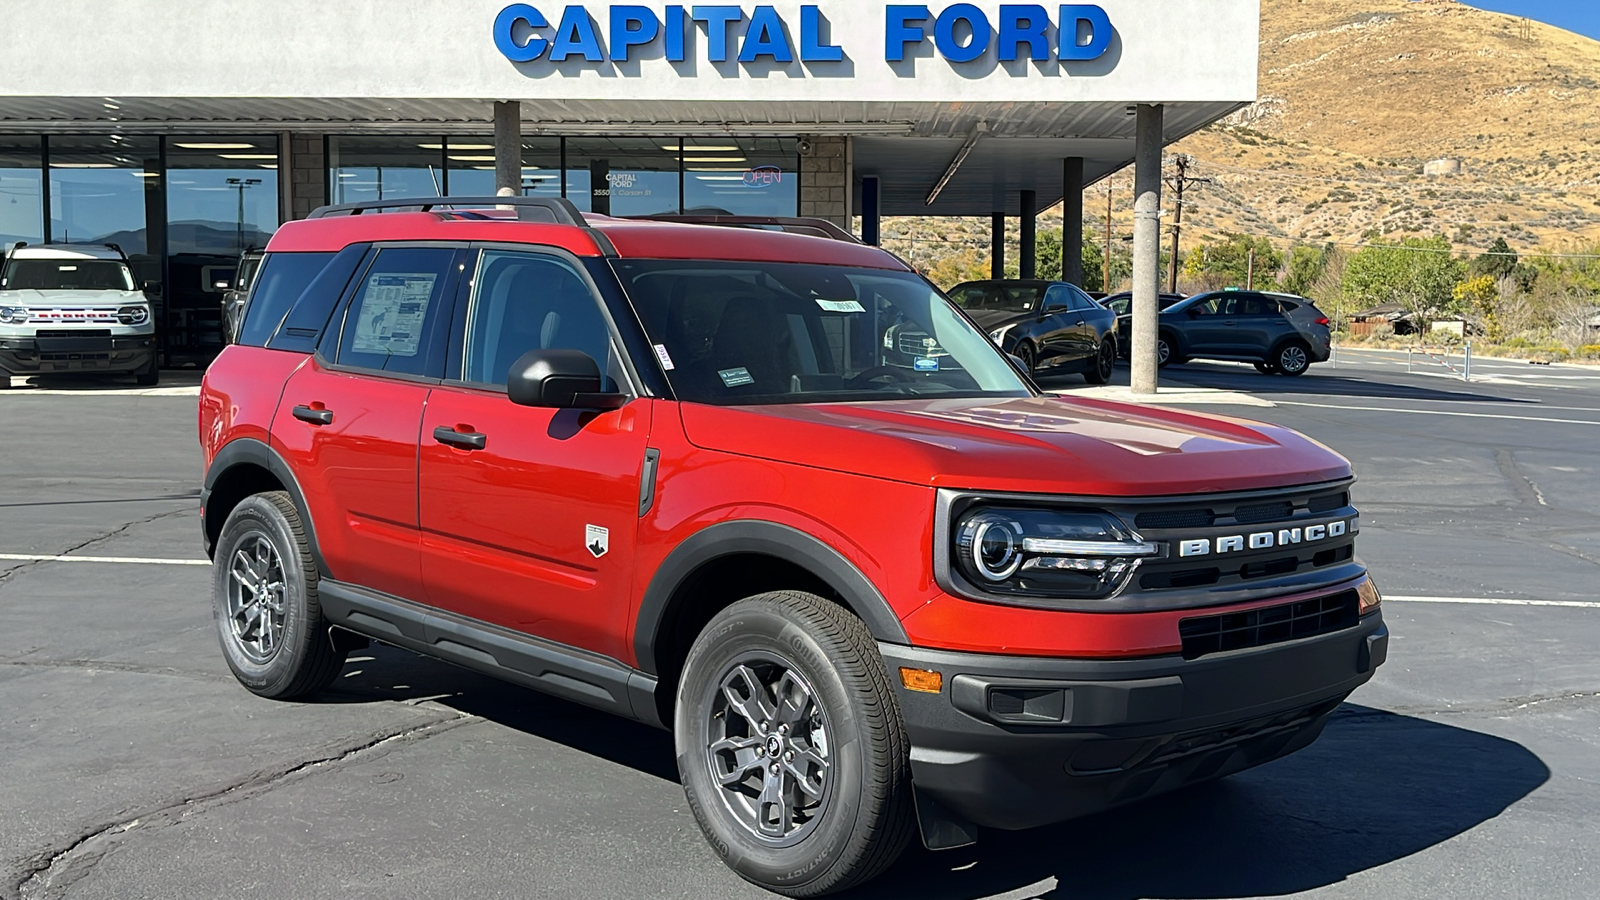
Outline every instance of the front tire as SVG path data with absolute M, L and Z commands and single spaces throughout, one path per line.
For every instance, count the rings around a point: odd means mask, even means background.
M 1029 341 L 1024 340 L 1018 344 L 1014 354 L 1021 362 L 1025 372 L 1031 376 L 1037 371 L 1037 352 Z
M 152 356 L 150 362 L 144 367 L 134 373 L 135 381 L 138 386 L 145 387 L 153 387 L 159 383 L 160 376 L 159 367 L 156 359 Z
M 330 685 L 344 665 L 346 652 L 335 650 L 319 601 L 317 571 L 300 517 L 287 492 L 273 492 L 249 496 L 231 511 L 220 533 L 214 562 L 213 611 L 225 659 L 239 682 L 252 692 L 271 699 L 288 700 L 313 695 Z
M 1085 375 L 1086 382 L 1092 385 L 1105 385 L 1111 380 L 1117 356 L 1116 342 L 1108 336 L 1102 342 L 1097 353 L 1093 366 Z
M 1277 374 L 1277 369 L 1271 362 L 1258 362 L 1253 363 L 1255 368 L 1260 374 L 1267 375 L 1273 375 Z
M 1170 365 L 1182 362 L 1177 357 L 1175 348 L 1167 336 L 1163 335 L 1158 338 L 1157 353 L 1158 368 L 1165 368 Z
M 689 804 L 710 845 L 735 872 L 754 884 L 791 897 L 812 897 L 846 889 L 875 877 L 895 861 L 910 839 L 914 825 L 907 739 L 897 702 L 873 638 L 859 619 L 833 603 L 807 593 L 786 591 L 757 595 L 735 603 L 712 619 L 691 648 L 677 695 L 675 737 L 678 766 Z

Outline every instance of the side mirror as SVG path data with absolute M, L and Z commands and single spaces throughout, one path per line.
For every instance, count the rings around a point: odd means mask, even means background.
M 508 396 L 512 402 L 519 405 L 538 408 L 610 410 L 622 407 L 628 400 L 625 394 L 605 392 L 603 379 L 596 362 L 582 351 L 567 349 L 536 349 L 526 353 L 515 362 L 508 375 Z
M 1191 318 L 1198 318 L 1201 314 L 1199 309 L 1195 308 L 1191 308 L 1187 311 L 1187 315 Z

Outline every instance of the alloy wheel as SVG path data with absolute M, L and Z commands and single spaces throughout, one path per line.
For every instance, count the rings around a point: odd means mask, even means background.
M 227 598 L 230 633 L 239 648 L 253 663 L 264 663 L 272 659 L 282 644 L 285 620 L 285 603 L 286 581 L 282 562 L 277 549 L 266 535 L 260 532 L 250 532 L 238 545 L 230 562 Z
M 1164 365 L 1168 364 L 1171 358 L 1171 349 L 1167 340 L 1163 338 L 1158 341 L 1157 356 L 1159 365 Z
M 827 716 L 807 678 L 786 661 L 765 653 L 744 655 L 732 663 L 719 682 L 709 711 L 711 716 L 706 761 L 713 779 L 721 788 L 720 797 L 735 820 L 760 841 L 778 846 L 790 846 L 805 838 L 821 820 L 829 798 L 831 754 Z
M 1114 343 L 1108 340 L 1102 342 L 1097 363 L 1100 381 L 1107 381 L 1112 377 L 1117 356 L 1117 352 Z
M 1298 345 L 1290 345 L 1281 351 L 1277 359 L 1278 368 L 1285 373 L 1296 374 L 1305 369 L 1309 364 L 1308 356 L 1304 348 Z
M 1018 346 L 1014 355 L 1021 361 L 1025 370 L 1030 374 L 1034 372 L 1036 368 L 1036 361 L 1034 351 L 1031 345 L 1025 342 Z

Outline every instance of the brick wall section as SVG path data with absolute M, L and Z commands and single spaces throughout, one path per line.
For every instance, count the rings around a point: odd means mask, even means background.
M 322 135 L 294 134 L 290 138 L 290 156 L 292 187 L 290 216 L 294 219 L 303 219 L 313 210 L 327 203 L 327 177 L 324 140 Z
M 848 161 L 848 140 L 845 136 L 806 137 L 811 142 L 813 149 L 810 155 L 801 158 L 801 192 L 800 203 L 802 216 L 825 218 L 846 229 L 851 227 L 849 204 L 850 176 Z

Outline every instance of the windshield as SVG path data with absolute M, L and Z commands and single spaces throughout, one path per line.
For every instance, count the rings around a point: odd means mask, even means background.
M 959 306 L 969 311 L 1001 311 L 1021 314 L 1037 309 L 1044 287 L 1036 284 L 1020 285 L 1008 285 L 992 283 L 975 282 L 959 285 L 950 292 L 951 299 Z
M 11 261 L 0 284 L 0 290 L 43 290 L 135 291 L 134 279 L 126 264 L 111 260 L 65 259 L 20 259 Z
M 962 397 L 1030 396 L 1031 390 L 996 347 L 922 278 L 906 272 L 781 263 L 616 260 L 613 266 L 642 320 L 678 399 L 716 405 L 834 402 L 898 399 L 915 396 Z

